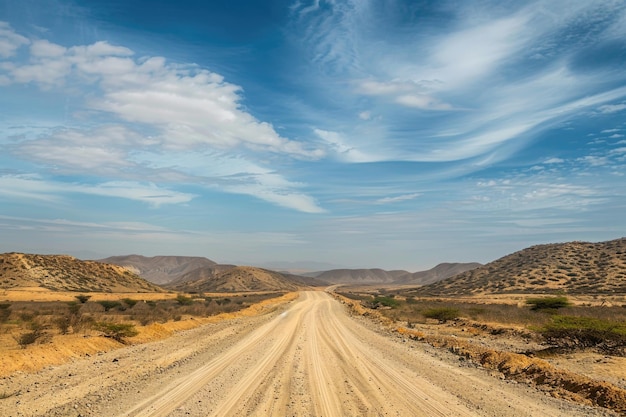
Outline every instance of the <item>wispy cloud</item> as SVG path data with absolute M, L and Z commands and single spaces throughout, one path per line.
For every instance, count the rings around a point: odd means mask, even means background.
M 176 204 L 187 203 L 195 197 L 191 194 L 174 191 L 159 187 L 154 184 L 123 181 L 106 182 L 92 185 L 77 183 L 69 183 L 46 180 L 36 176 L 6 175 L 0 177 L 0 195 L 9 196 L 21 199 L 29 199 L 56 202 L 62 201 L 64 195 L 77 194 L 123 198 L 147 203 L 156 207 L 165 204 Z

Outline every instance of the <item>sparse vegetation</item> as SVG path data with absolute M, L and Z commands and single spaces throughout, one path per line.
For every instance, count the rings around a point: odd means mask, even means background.
M 86 334 L 96 331 L 104 333 L 102 325 L 97 323 L 122 324 L 129 323 L 135 326 L 183 320 L 190 317 L 206 317 L 225 312 L 234 312 L 257 302 L 282 295 L 282 293 L 260 294 L 244 294 L 236 296 L 205 298 L 196 301 L 182 294 L 175 298 L 155 300 L 144 300 L 126 298 L 102 300 L 93 300 L 89 294 L 83 303 L 78 299 L 68 302 L 38 302 L 18 301 L 0 304 L 0 336 L 5 335 L 6 348 L 13 349 L 40 343 L 56 335 L 76 334 L 82 332 Z M 122 340 L 130 336 L 123 334 L 124 329 L 107 329 L 108 337 L 115 338 L 119 334 Z
M 136 329 L 134 324 L 130 323 L 117 323 L 101 322 L 97 322 L 94 326 L 95 329 L 103 333 L 105 337 L 111 338 L 121 343 L 126 343 L 126 338 L 135 336 L 139 333 Z
M 190 297 L 185 296 L 181 294 L 179 294 L 176 299 L 176 300 L 180 305 L 184 305 L 184 306 L 193 304 L 193 299 Z
M 590 317 L 584 317 L 562 316 L 558 315 L 552 317 L 552 321 L 539 330 L 549 343 L 562 349 L 573 349 L 596 348 L 611 353 L 618 353 L 625 354 L 624 349 L 626 349 L 626 323 L 603 319 Z
M 79 301 L 79 302 L 83 304 L 87 302 L 91 297 L 92 296 L 86 295 L 81 294 L 74 297 Z
M 566 297 L 562 296 L 558 296 L 554 297 L 532 298 L 526 299 L 526 304 L 532 306 L 531 309 L 534 310 L 555 310 L 570 306 L 571 304 Z
M 422 315 L 427 318 L 439 320 L 442 323 L 458 318 L 460 314 L 459 310 L 457 308 L 445 307 L 441 307 L 439 308 L 434 308 L 428 309 L 422 312 Z
M 105 310 L 107 312 L 112 309 L 117 307 L 121 306 L 121 303 L 118 301 L 104 300 L 100 300 L 102 301 L 98 301 L 98 305 L 99 303 Z

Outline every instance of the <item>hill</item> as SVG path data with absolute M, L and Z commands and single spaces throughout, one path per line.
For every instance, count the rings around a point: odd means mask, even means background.
M 395 284 L 408 285 L 428 285 L 459 274 L 483 266 L 479 263 L 441 263 L 429 270 L 406 274 L 400 277 L 394 281 Z
M 430 285 L 420 288 L 419 293 L 438 295 L 467 295 L 517 293 L 557 293 L 561 292 L 569 294 L 626 294 L 626 237 L 615 240 L 597 243 L 581 242 L 574 242 L 533 246 L 511 254 L 478 268 Z
M 99 260 L 99 262 L 118 265 L 127 268 L 132 272 L 153 283 L 161 285 L 172 282 L 184 275 L 199 268 L 210 267 L 216 265 L 216 262 L 203 257 L 171 256 L 162 256 L 148 257 L 137 255 L 129 255 L 125 256 L 115 256 Z
M 159 292 L 163 290 L 124 268 L 117 266 L 94 261 L 83 261 L 68 255 L 44 255 L 13 253 L 0 254 L 0 288 L 5 289 L 25 287 L 39 287 L 57 291 L 100 292 Z
M 393 271 L 387 271 L 375 268 L 373 269 L 335 269 L 321 272 L 306 274 L 308 276 L 312 276 L 318 279 L 329 283 L 336 284 L 361 285 L 384 284 L 390 284 L 400 277 L 409 274 L 409 272 L 401 270 Z
M 167 287 L 176 291 L 193 292 L 246 292 L 269 291 L 296 291 L 304 289 L 310 286 L 306 278 L 283 274 L 277 272 L 249 266 L 237 266 L 221 270 L 209 267 L 190 272 L 187 276 L 180 277 L 177 281 L 170 283 Z

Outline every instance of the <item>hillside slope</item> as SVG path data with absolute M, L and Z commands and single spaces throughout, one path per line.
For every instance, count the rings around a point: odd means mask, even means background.
M 259 268 L 244 266 L 237 266 L 220 271 L 210 268 L 195 271 L 191 273 L 192 277 L 182 277 L 177 281 L 166 286 L 176 291 L 193 292 L 244 292 L 267 291 L 296 291 L 308 288 L 307 284 L 295 276 L 289 276 L 276 272 Z
M 439 281 L 482 266 L 480 263 L 441 263 L 429 270 L 416 272 L 411 274 L 404 275 L 395 280 L 395 284 L 410 285 L 414 284 L 417 285 L 426 285 L 437 282 Z
M 108 292 L 159 292 L 163 290 L 122 267 L 94 261 L 83 261 L 67 255 L 44 255 L 13 253 L 0 254 L 0 288 L 7 289 L 25 287 L 39 287 L 57 291 Z
M 139 255 L 128 255 L 126 256 L 115 256 L 99 260 L 100 262 L 122 266 L 134 273 L 151 282 L 159 285 L 169 283 L 174 281 L 186 274 L 197 269 L 216 265 L 215 261 L 202 257 L 174 256 L 161 256 L 147 257 Z
M 409 274 L 409 272 L 401 270 L 393 271 L 388 271 L 381 269 L 376 268 L 372 269 L 335 269 L 319 273 L 305 274 L 308 276 L 313 276 L 317 279 L 334 284 L 359 285 L 384 284 L 390 284 L 400 277 Z
M 439 282 L 423 287 L 419 291 L 424 293 L 442 295 L 462 295 L 512 293 L 556 293 L 560 292 L 572 294 L 626 294 L 626 237 L 615 240 L 597 243 L 581 242 L 574 242 L 533 246 L 511 254 L 478 268 Z

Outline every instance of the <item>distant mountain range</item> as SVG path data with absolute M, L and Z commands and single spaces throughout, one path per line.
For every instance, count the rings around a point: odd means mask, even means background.
M 209 259 L 201 257 L 167 256 L 147 257 L 136 255 L 110 257 L 99 261 L 83 261 L 67 255 L 39 255 L 15 253 L 0 254 L 0 288 L 39 287 L 61 291 L 134 292 L 163 291 L 163 288 L 184 292 L 294 291 L 333 284 L 387 286 L 415 286 L 414 294 L 447 296 L 516 293 L 626 294 L 626 238 L 600 243 L 574 242 L 533 246 L 484 265 L 476 263 L 443 263 L 429 270 L 412 273 L 404 270 L 360 269 L 336 269 L 308 274 L 304 276 L 254 267 L 219 264 Z
M 429 270 L 412 273 L 404 270 L 394 270 L 388 271 L 380 269 L 337 269 L 326 271 L 308 273 L 304 275 L 335 284 L 354 285 L 424 285 L 432 283 L 481 266 L 479 263 L 442 263 Z
M 626 237 L 615 240 L 597 243 L 581 242 L 573 242 L 532 246 L 504 257 L 480 267 L 418 289 L 417 293 L 427 295 L 470 295 L 516 293 L 556 293 L 579 294 L 626 294 Z

